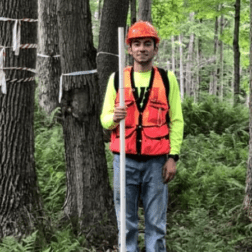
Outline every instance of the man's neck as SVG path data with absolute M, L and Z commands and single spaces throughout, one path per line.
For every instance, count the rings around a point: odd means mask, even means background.
M 149 62 L 151 63 L 145 65 L 139 64 L 136 62 L 134 62 L 134 71 L 137 72 L 146 72 L 151 71 L 153 66 L 152 67 L 152 62 Z

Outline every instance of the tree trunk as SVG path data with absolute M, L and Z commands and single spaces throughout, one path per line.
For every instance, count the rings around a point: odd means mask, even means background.
M 224 82 L 223 84 L 224 74 L 224 70 L 223 53 L 223 42 L 224 41 L 220 40 L 220 93 L 219 95 L 222 102 L 223 100 L 223 88 Z M 221 16 L 220 27 L 221 25 L 220 30 L 220 36 L 222 36 L 224 27 L 224 15 L 222 14 Z
M 233 41 L 234 59 L 234 104 L 236 104 L 237 103 L 239 98 L 238 98 L 240 86 L 240 76 L 239 72 L 240 66 L 240 60 L 239 41 L 239 34 L 240 16 L 240 0 L 236 0 L 235 7 L 235 19 L 234 36 Z
M 249 107 L 250 115 L 249 130 L 250 134 L 249 149 L 249 153 L 247 170 L 247 174 L 246 185 L 244 202 L 243 203 L 244 207 L 248 214 L 249 219 L 252 221 L 252 91 L 252 53 L 250 53 L 250 100 Z M 252 0 L 250 0 L 250 52 L 252 52 Z
M 197 64 L 196 71 L 195 84 L 194 101 L 196 103 L 198 101 L 199 93 L 200 75 L 200 66 L 199 68 L 200 61 L 200 57 L 199 42 L 199 38 L 196 38 L 195 42 L 196 46 L 195 44 L 196 50 L 196 66 Z
M 91 230 L 100 234 L 104 231 L 103 228 L 109 230 L 105 222 L 102 226 L 98 226 L 105 216 L 115 224 L 115 217 L 112 199 L 112 192 L 109 184 L 104 146 L 102 136 L 102 130 L 99 118 L 100 112 L 100 105 L 99 88 L 97 74 L 85 74 L 87 75 L 69 76 L 63 76 L 63 91 L 62 102 L 63 128 L 65 144 L 67 171 L 67 192 L 65 200 L 64 209 L 66 217 L 70 219 L 72 225 L 77 232 L 81 233 L 91 227 L 90 225 L 96 224 Z M 78 71 L 96 70 L 96 51 L 93 45 L 92 29 L 90 8 L 88 0 L 83 1 L 75 0 L 57 0 L 57 4 L 59 36 L 62 73 L 70 73 Z M 113 235 L 110 229 L 108 236 Z
M 129 0 L 122 0 L 119 5 L 117 0 L 104 0 L 104 3 L 102 13 L 101 23 L 99 35 L 99 42 L 97 58 L 97 66 L 99 77 L 100 96 L 102 101 L 103 101 L 105 94 L 108 80 L 111 73 L 117 71 L 118 69 L 118 27 L 126 27 L 126 22 L 129 5 Z M 105 142 L 109 142 L 110 138 L 110 131 L 103 130 L 104 134 L 103 138 Z
M 190 37 L 188 49 L 188 53 L 186 67 L 186 91 L 188 96 L 192 96 L 195 90 L 194 89 L 192 81 L 192 68 L 193 50 L 194 38 L 194 34 L 192 33 L 191 32 Z M 194 13 L 193 11 L 191 14 L 190 12 L 190 21 L 193 26 Z
M 37 229 L 42 230 L 43 228 L 42 220 L 43 214 L 41 200 L 39 193 L 35 168 L 34 153 L 34 129 L 33 131 L 34 110 L 35 80 L 17 82 L 19 80 L 30 77 L 34 77 L 34 73 L 26 70 L 10 70 L 5 70 L 6 75 L 6 79 L 17 80 L 16 82 L 7 81 L 7 94 L 0 93 L 0 176 L 0 237 L 9 236 L 22 237 L 30 234 Z M 37 19 L 37 0 L 27 0 L 23 5 L 21 0 L 0 0 L 0 16 L 15 19 L 21 19 L 26 18 Z M 25 67 L 35 69 L 36 59 L 36 50 L 32 49 L 24 50 L 20 49 L 19 55 L 15 56 L 11 48 L 6 48 L 6 60 L 4 66 L 5 68 L 16 67 Z M 37 22 L 25 22 L 21 21 L 21 44 L 36 44 L 37 40 Z M 0 31 L 0 45 L 11 47 L 12 35 L 12 31 L 15 21 L 1 22 Z
M 42 108 L 49 114 L 57 107 L 59 106 L 58 100 L 59 92 L 59 80 L 61 72 L 59 53 L 58 30 L 57 23 L 56 2 L 49 0 L 39 0 L 38 3 L 39 22 L 38 37 L 38 49 L 37 68 L 37 72 L 39 83 L 39 103 Z
M 135 23 L 136 21 L 136 0 L 130 0 L 131 12 L 131 25 Z
M 172 70 L 175 74 L 176 67 L 175 69 L 175 46 L 174 41 L 174 37 L 172 34 L 171 38 L 172 52 Z
M 130 0 L 130 11 L 131 21 L 131 25 L 133 25 L 136 21 L 137 20 L 136 13 L 136 0 Z M 127 62 L 126 64 L 133 66 L 133 61 L 134 63 L 133 57 L 129 54 L 127 54 L 126 57 L 126 62 Z
M 217 93 L 217 85 L 218 79 L 217 81 L 218 75 L 218 58 L 219 42 L 218 36 L 219 24 L 219 19 L 220 18 L 216 17 L 215 22 L 215 27 L 214 44 L 214 53 L 215 59 L 214 63 L 213 78 L 213 95 L 216 95 Z
M 152 0 L 139 0 L 139 4 L 138 19 L 139 20 L 147 21 L 152 22 L 151 16 L 151 12 Z
M 182 36 L 180 33 L 179 37 L 179 41 L 180 55 L 180 85 L 181 99 L 183 102 L 184 96 L 184 81 L 183 66 L 183 49 L 182 40 Z
M 108 79 L 111 73 L 118 70 L 118 27 L 126 27 L 126 21 L 129 4 L 129 0 L 122 0 L 119 5 L 117 0 L 104 0 L 104 4 L 103 6 L 101 23 L 99 35 L 99 44 L 97 58 L 97 64 L 99 79 L 100 92 L 102 99 L 104 98 Z

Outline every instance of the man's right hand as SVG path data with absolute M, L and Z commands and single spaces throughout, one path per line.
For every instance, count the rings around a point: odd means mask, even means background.
M 125 118 L 127 114 L 126 107 L 126 106 L 122 107 L 115 107 L 114 111 L 113 120 L 114 122 L 118 123 Z

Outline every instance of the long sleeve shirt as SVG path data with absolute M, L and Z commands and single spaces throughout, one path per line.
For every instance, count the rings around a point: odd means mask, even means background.
M 168 71 L 169 87 L 169 102 L 170 110 L 169 108 L 170 124 L 170 131 L 169 136 L 171 149 L 170 154 L 174 155 L 180 153 L 181 143 L 182 145 L 184 123 L 183 118 L 182 112 L 180 95 L 178 83 L 174 74 L 175 73 Z M 108 83 L 104 100 L 102 112 L 100 119 L 101 119 L 102 126 L 106 129 L 111 130 L 117 127 L 118 123 L 113 122 L 114 109 L 115 107 L 116 91 L 114 87 L 114 72 L 110 77 Z M 138 90 L 138 94 L 148 87 L 151 75 L 151 71 L 146 72 L 134 72 L 134 77 L 135 85 Z

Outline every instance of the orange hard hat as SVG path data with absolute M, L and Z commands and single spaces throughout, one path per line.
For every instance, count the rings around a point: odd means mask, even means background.
M 132 25 L 129 29 L 126 40 L 126 44 L 130 45 L 130 41 L 134 38 L 137 38 L 150 37 L 154 38 L 156 43 L 159 43 L 160 39 L 158 36 L 158 34 L 154 26 L 149 22 L 140 20 Z

